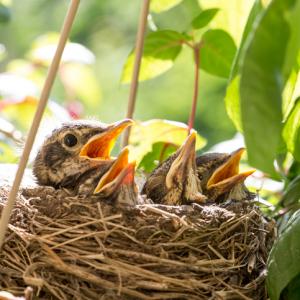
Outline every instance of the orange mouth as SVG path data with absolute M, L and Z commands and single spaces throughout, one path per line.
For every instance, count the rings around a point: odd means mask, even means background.
M 232 188 L 236 184 L 245 180 L 250 175 L 256 171 L 254 170 L 239 173 L 239 165 L 241 157 L 245 150 L 245 148 L 240 148 L 232 153 L 229 159 L 225 163 L 215 170 L 213 174 L 208 181 L 207 185 L 207 189 L 211 189 L 217 187 L 224 189 L 227 188 Z
M 100 180 L 97 186 L 94 191 L 94 194 L 102 192 L 104 189 L 112 191 L 117 189 L 122 183 L 129 184 L 133 182 L 134 180 L 135 162 L 128 163 L 128 158 L 129 152 L 128 148 L 124 148 L 112 166 L 104 176 Z
M 133 124 L 133 121 L 129 119 L 124 119 L 124 120 L 114 123 L 104 132 L 100 134 L 93 136 L 82 148 L 78 156 L 91 159 L 102 160 L 111 160 L 110 154 L 112 149 L 113 148 L 118 137 L 123 131 L 124 129 Z

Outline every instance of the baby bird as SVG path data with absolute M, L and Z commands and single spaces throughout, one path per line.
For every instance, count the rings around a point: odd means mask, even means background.
M 117 138 L 124 129 L 134 123 L 129 119 L 125 119 L 108 125 L 99 122 L 87 121 L 76 121 L 63 124 L 61 128 L 54 130 L 50 136 L 45 140 L 35 159 L 33 167 L 33 172 L 39 184 L 51 186 L 58 188 L 63 187 L 73 189 L 76 193 L 83 194 L 88 194 L 93 193 L 94 189 L 98 182 L 100 177 L 106 173 L 113 163 L 113 158 L 109 155 Z
M 197 157 L 196 161 L 198 176 L 200 180 L 203 193 L 210 201 L 220 202 L 227 199 L 241 200 L 248 199 L 248 200 L 253 198 L 254 194 L 250 193 L 244 184 L 245 179 L 255 171 L 255 170 L 246 171 L 246 172 L 239 173 L 239 165 L 242 154 L 245 150 L 243 147 L 229 154 L 227 153 L 208 153 Z
M 94 190 L 93 194 L 103 200 L 107 203 L 113 204 L 115 206 L 133 206 L 138 204 L 138 190 L 134 180 L 135 166 L 135 162 L 130 162 L 129 164 L 128 157 L 129 151 L 126 146 L 121 152 L 117 158 L 109 169 L 100 179 L 95 189 Z
M 201 187 L 196 168 L 195 154 L 196 132 L 192 132 L 187 138 L 182 146 L 172 155 L 152 172 L 148 178 L 142 190 L 142 194 L 146 195 L 156 203 L 171 205 L 178 205 L 190 202 L 196 202 L 201 203 L 205 202 L 206 197 L 202 193 Z

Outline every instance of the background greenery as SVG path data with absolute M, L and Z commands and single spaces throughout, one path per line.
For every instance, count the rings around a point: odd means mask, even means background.
M 243 134 L 247 148 L 249 165 L 260 169 L 256 176 L 262 199 L 259 203 L 266 214 L 275 218 L 278 224 L 280 235 L 269 256 L 267 283 L 270 299 L 298 299 L 300 292 L 300 213 L 300 83 L 299 77 L 300 53 L 300 0 L 151 0 L 151 13 L 149 17 L 135 118 L 144 121 L 151 119 L 165 119 L 182 122 L 150 121 L 134 127 L 132 135 L 133 150 L 142 168 L 149 171 L 154 168 L 158 157 L 164 158 L 176 149 L 176 145 L 182 143 L 186 135 L 186 127 L 194 90 L 194 50 L 199 48 L 200 65 L 199 100 L 196 116 L 195 127 L 198 131 L 197 149 L 206 150 L 217 143 L 233 138 L 238 131 Z M 104 1 L 90 0 L 82 2 L 45 115 L 46 127 L 65 119 L 93 117 L 109 123 L 125 116 L 129 87 L 125 82 L 130 81 L 134 45 L 141 0 L 126 1 L 116 0 Z M 0 0 L 0 162 L 16 162 L 18 156 L 17 145 L 22 141 L 31 121 L 58 36 L 59 30 L 69 1 L 55 0 Z M 238 138 L 230 141 L 231 147 L 241 146 Z M 221 151 L 227 151 L 227 143 L 221 143 L 217 149 Z M 159 133 L 161 140 L 154 136 L 152 132 Z
M 100 98 L 85 100 L 85 107 L 80 116 L 94 116 L 106 122 L 114 121 L 125 116 L 128 94 L 128 84 L 121 84 L 120 80 L 123 66 L 134 43 L 140 4 L 139 0 L 126 1 L 118 0 L 104 1 L 91 0 L 82 2 L 71 36 L 71 41 L 83 44 L 95 54 L 96 59 L 91 67 L 95 74 L 96 81 L 101 90 Z M 139 91 L 135 115 L 137 119 L 145 120 L 155 118 L 161 118 L 187 122 L 193 90 L 193 61 L 189 49 L 184 49 L 173 68 L 159 77 L 149 81 L 141 83 Z M 11 21 L 0 25 L 0 41 L 6 48 L 5 58 L 1 63 L 1 72 L 6 71 L 12 60 L 28 57 L 30 51 L 35 40 L 46 33 L 59 31 L 67 6 L 68 1 L 45 0 L 26 0 L 22 1 L 12 1 L 11 10 Z M 200 93 L 195 126 L 200 133 L 207 138 L 209 147 L 219 141 L 233 137 L 235 130 L 226 113 L 223 100 L 225 95 L 227 81 L 201 72 Z M 159 28 L 183 30 L 187 27 L 191 19 L 200 12 L 197 0 L 186 0 L 180 5 L 176 6 L 170 10 L 161 14 L 153 14 L 153 19 Z M 65 104 L 66 98 L 65 91 L 60 84 L 56 83 L 51 98 L 60 103 Z M 76 95 L 67 100 L 74 102 L 82 99 Z M 91 88 L 86 84 L 85 89 Z

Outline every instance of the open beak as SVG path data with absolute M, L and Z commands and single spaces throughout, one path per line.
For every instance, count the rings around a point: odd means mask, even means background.
M 93 160 L 102 161 L 111 160 L 110 154 L 112 149 L 115 144 L 117 137 L 122 133 L 124 129 L 133 124 L 133 121 L 130 119 L 125 119 L 120 121 L 119 121 L 109 125 L 106 131 L 102 133 L 96 135 L 91 138 L 82 148 L 79 154 L 80 157 L 88 158 Z
M 177 176 L 178 180 L 180 180 L 180 177 L 183 177 L 186 169 L 191 165 L 191 168 L 195 160 L 195 151 L 196 137 L 196 133 L 194 130 L 187 138 L 184 143 L 178 151 L 179 152 L 177 157 L 176 158 L 173 162 L 170 168 L 166 177 L 166 186 L 169 190 L 173 185 L 173 178 Z
M 207 186 L 208 190 L 217 188 L 221 194 L 230 191 L 235 185 L 244 181 L 250 175 L 255 172 L 255 170 L 251 170 L 244 172 L 239 173 L 239 165 L 241 157 L 245 150 L 245 148 L 239 148 L 239 149 L 231 153 L 227 161 L 220 166 L 220 167 L 216 169 L 208 181 Z
M 111 167 L 102 177 L 94 191 L 94 195 L 95 194 L 101 193 L 107 196 L 112 195 L 116 191 L 117 191 L 122 184 L 130 184 L 134 183 L 135 162 L 128 162 L 128 158 L 129 152 L 128 147 L 124 148 Z

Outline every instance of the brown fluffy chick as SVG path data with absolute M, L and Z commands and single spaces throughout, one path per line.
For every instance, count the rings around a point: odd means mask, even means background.
M 192 132 L 187 138 L 182 146 L 172 155 L 152 172 L 148 178 L 142 190 L 142 194 L 144 194 L 154 202 L 169 205 L 178 205 L 193 202 L 204 203 L 206 198 L 202 193 L 200 182 L 197 173 L 195 159 L 195 153 L 196 133 Z
M 255 170 L 246 171 L 246 172 L 239 173 L 239 165 L 241 157 L 245 149 L 241 148 L 231 153 L 208 153 L 197 157 L 196 161 L 198 176 L 201 182 L 201 186 L 203 193 L 208 199 L 208 201 L 213 201 L 220 202 L 228 199 L 239 200 L 250 199 L 254 198 L 254 194 L 248 191 L 244 183 L 245 179 L 255 171 Z
M 100 178 L 108 169 L 113 164 L 113 158 L 109 155 L 119 134 L 127 127 L 133 124 L 133 120 L 125 119 L 111 124 L 89 121 L 76 121 L 63 124 L 59 129 L 54 130 L 50 136 L 46 138 L 35 159 L 33 167 L 33 172 L 39 184 L 44 185 L 52 186 L 56 188 L 64 187 L 73 189 L 80 194 L 87 194 L 92 193 Z
M 107 172 L 102 176 L 94 190 L 93 194 L 101 199 L 101 200 L 106 202 L 115 206 L 133 206 L 139 203 L 138 189 L 136 185 L 134 180 L 135 166 L 135 162 L 128 162 L 128 156 L 129 152 L 126 146 L 121 152 L 117 158 Z

